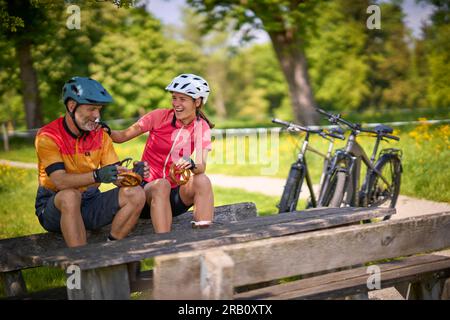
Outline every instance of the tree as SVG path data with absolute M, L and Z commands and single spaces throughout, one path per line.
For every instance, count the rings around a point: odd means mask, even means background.
M 65 11 L 65 3 L 71 4 L 69 1 L 23 0 L 8 1 L 0 0 L 0 39 L 2 51 L 9 54 L 12 47 L 14 57 L 7 66 L 11 74 L 12 81 L 2 82 L 0 89 L 0 98 L 7 101 L 9 107 L 15 107 L 17 100 L 16 91 L 20 92 L 23 103 L 27 129 L 37 128 L 43 125 L 42 98 L 41 89 L 53 89 L 51 85 L 57 83 L 59 92 L 61 85 L 61 76 L 70 70 L 71 55 L 68 49 L 72 47 L 61 45 L 62 41 L 68 43 L 64 35 L 68 35 L 65 24 L 67 15 Z M 44 57 L 48 59 L 51 54 L 58 61 L 63 61 L 65 71 L 58 69 L 58 65 L 52 61 L 47 64 L 35 63 L 36 59 Z M 97 7 L 101 5 L 94 1 L 80 0 L 76 4 L 88 7 Z M 118 7 L 129 7 L 131 0 L 111 1 Z M 58 56 L 52 51 L 56 48 L 66 50 L 63 55 Z M 16 72 L 16 65 L 20 87 L 16 86 L 15 76 Z M 1 72 L 0 78 L 5 77 L 5 73 Z M 44 81 L 39 80 L 39 74 L 43 77 Z M 87 49 L 85 45 L 82 49 Z M 83 68 L 87 71 L 87 66 Z
M 368 38 L 365 23 L 368 1 L 354 0 L 338 0 L 330 2 L 321 2 L 316 9 L 320 14 L 315 17 L 316 27 L 307 31 L 304 37 L 307 44 L 305 52 L 309 63 L 309 68 L 316 99 L 320 106 L 326 109 L 347 111 L 359 109 L 370 93 L 368 79 L 369 71 L 368 58 L 365 50 Z
M 33 4 L 28 0 L 8 1 L 5 6 L 5 1 L 1 0 L 0 6 L 2 9 L 2 16 L 12 23 L 2 24 L 2 36 L 14 45 L 16 58 L 19 66 L 19 75 L 21 83 L 21 88 L 26 118 L 27 129 L 40 127 L 42 123 L 41 102 L 39 92 L 37 74 L 33 65 L 32 48 L 34 44 L 50 34 L 51 27 L 47 18 L 45 9 L 39 7 Z
M 427 97 L 430 104 L 436 108 L 450 106 L 450 44 L 449 40 L 450 28 L 450 5 L 448 1 L 440 0 L 422 0 L 421 2 L 429 3 L 435 7 L 431 18 L 432 24 L 424 26 L 423 30 L 425 36 L 423 42 L 424 49 L 426 52 L 427 77 L 426 75 L 427 93 Z
M 218 31 L 210 32 L 206 34 L 197 27 L 204 23 L 204 17 L 195 13 L 190 7 L 184 7 L 182 14 L 183 27 L 175 31 L 181 39 L 179 42 L 179 47 L 187 47 L 190 56 L 195 56 L 195 61 L 188 69 L 197 69 L 199 74 L 204 75 L 212 89 L 212 93 L 206 108 L 215 113 L 217 120 L 222 120 L 226 118 L 228 114 L 227 105 L 229 101 L 227 77 L 228 72 L 227 68 L 229 64 L 230 60 L 229 34 L 224 31 Z
M 412 61 L 411 50 L 409 46 L 411 39 L 409 32 L 403 22 L 404 14 L 400 5 L 396 3 L 381 3 L 382 21 L 382 26 L 380 30 L 368 30 L 368 45 L 366 51 L 370 67 L 369 80 L 371 94 L 363 105 L 379 108 L 391 108 L 408 107 L 415 102 L 409 101 L 414 92 L 413 82 L 410 81 L 412 74 Z
M 230 0 L 187 0 L 196 11 L 207 15 L 205 27 L 209 29 L 218 25 L 228 17 L 236 19 L 236 29 L 244 29 L 244 34 L 252 28 L 264 28 L 269 34 L 273 47 L 282 70 L 288 84 L 293 111 L 297 121 L 306 125 L 317 124 L 319 115 L 314 111 L 315 103 L 308 73 L 308 66 L 304 51 L 304 42 L 302 36 L 302 30 L 312 21 L 306 17 L 314 10 L 316 3 L 312 1 L 306 2 L 299 0 L 268 0 L 252 1 Z
M 227 80 L 229 94 L 233 99 L 230 103 L 230 112 L 240 117 L 261 121 L 267 121 L 269 116 L 273 117 L 284 101 L 289 99 L 287 85 L 282 73 L 278 66 L 277 59 L 270 45 L 271 44 L 258 44 L 242 50 L 232 59 L 228 67 L 229 68 Z M 286 120 L 293 120 L 291 116 Z

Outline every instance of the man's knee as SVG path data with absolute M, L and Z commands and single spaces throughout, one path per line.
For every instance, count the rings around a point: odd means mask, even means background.
M 55 205 L 58 209 L 62 211 L 68 207 L 79 206 L 81 205 L 81 192 L 77 189 L 65 189 L 58 192 L 55 197 Z
M 120 198 L 122 196 L 125 201 L 124 202 L 128 203 L 130 202 L 139 206 L 143 207 L 145 203 L 145 193 L 142 187 L 138 186 L 134 187 L 131 187 L 121 188 L 119 194 Z

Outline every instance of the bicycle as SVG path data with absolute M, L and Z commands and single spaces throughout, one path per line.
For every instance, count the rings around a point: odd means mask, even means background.
M 399 141 L 399 137 L 392 135 L 393 131 L 391 127 L 384 125 L 378 125 L 373 130 L 362 128 L 360 124 L 350 122 L 341 118 L 340 114 L 333 114 L 320 109 L 316 109 L 320 114 L 325 115 L 332 124 L 339 125 L 344 125 L 349 128 L 351 132 L 344 148 L 336 151 L 331 163 L 329 171 L 324 182 L 324 191 L 321 196 L 331 198 L 330 205 L 338 207 L 343 206 L 361 207 L 384 206 L 394 208 L 396 204 L 400 190 L 402 167 L 401 159 L 402 157 L 402 150 L 394 148 L 382 149 L 377 157 L 378 150 L 381 141 L 388 139 Z M 367 133 L 376 139 L 370 159 L 366 154 L 362 147 L 357 141 L 357 136 L 362 133 Z M 361 162 L 368 168 L 361 188 L 359 188 L 360 182 Z M 389 220 L 391 215 L 382 217 L 382 220 Z M 319 203 L 325 200 L 319 198 Z
M 334 144 L 334 138 L 344 140 L 343 132 L 340 128 L 331 131 L 327 131 L 320 129 L 315 130 L 292 123 L 277 119 L 272 119 L 272 122 L 282 125 L 290 132 L 305 132 L 306 135 L 301 148 L 297 156 L 297 160 L 292 164 L 286 182 L 280 202 L 277 206 L 279 210 L 279 213 L 295 211 L 298 203 L 298 200 L 304 180 L 306 179 L 307 186 L 311 197 L 307 207 L 317 207 L 317 203 L 313 188 L 312 182 L 305 157 L 307 150 L 315 153 L 324 158 L 324 164 L 320 184 L 321 186 L 324 179 L 324 175 L 328 167 Z M 317 134 L 330 142 L 327 153 L 324 154 L 313 148 L 309 144 L 309 140 L 310 134 Z

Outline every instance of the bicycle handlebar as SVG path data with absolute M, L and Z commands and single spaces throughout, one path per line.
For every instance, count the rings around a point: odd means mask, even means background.
M 280 124 L 288 128 L 292 128 L 297 130 L 304 131 L 309 133 L 313 133 L 318 134 L 324 138 L 327 136 L 343 140 L 345 140 L 345 136 L 341 134 L 337 133 L 326 132 L 322 129 L 318 129 L 316 130 L 301 126 L 291 122 L 287 122 L 279 119 L 273 118 L 272 121 L 273 123 Z
M 271 120 L 273 121 L 271 122 L 275 123 L 280 124 L 284 126 L 307 132 L 313 132 L 313 131 L 305 127 L 303 127 L 294 123 L 288 122 L 278 119 L 275 118 Z
M 290 127 L 290 123 L 276 118 L 273 118 L 272 121 L 272 123 L 275 123 L 283 125 L 288 127 L 289 125 Z
M 325 135 L 335 138 L 342 140 L 345 140 L 345 136 L 341 134 L 336 133 L 326 132 Z
M 348 121 L 341 118 L 340 114 L 335 115 L 324 110 L 319 108 L 316 108 L 317 112 L 328 117 L 328 119 L 331 123 L 335 124 L 339 122 L 346 125 L 347 126 L 351 129 L 357 131 L 376 134 L 378 136 L 384 137 L 398 141 L 400 140 L 400 138 L 395 136 L 380 132 L 374 130 L 366 129 L 361 127 L 361 124 L 356 123 L 352 123 Z
M 349 127 L 353 130 L 360 130 L 361 128 L 360 124 L 354 124 L 343 119 L 342 119 L 340 114 L 334 115 L 336 114 L 329 113 L 322 109 L 318 108 L 316 108 L 317 112 L 328 117 L 328 120 L 334 124 L 335 124 L 338 122 L 344 124 Z
M 399 137 L 387 134 L 384 134 L 383 137 L 384 137 L 398 141 L 400 141 L 400 138 Z

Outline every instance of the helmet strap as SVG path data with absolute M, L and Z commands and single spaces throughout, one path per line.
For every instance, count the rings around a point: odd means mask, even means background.
M 66 103 L 66 108 L 75 126 L 79 132 L 80 133 L 79 137 L 83 137 L 83 136 L 88 134 L 89 132 L 82 129 L 80 127 L 77 122 L 75 118 L 75 113 L 79 106 L 79 103 L 75 101 L 76 104 L 72 112 L 71 112 Z

